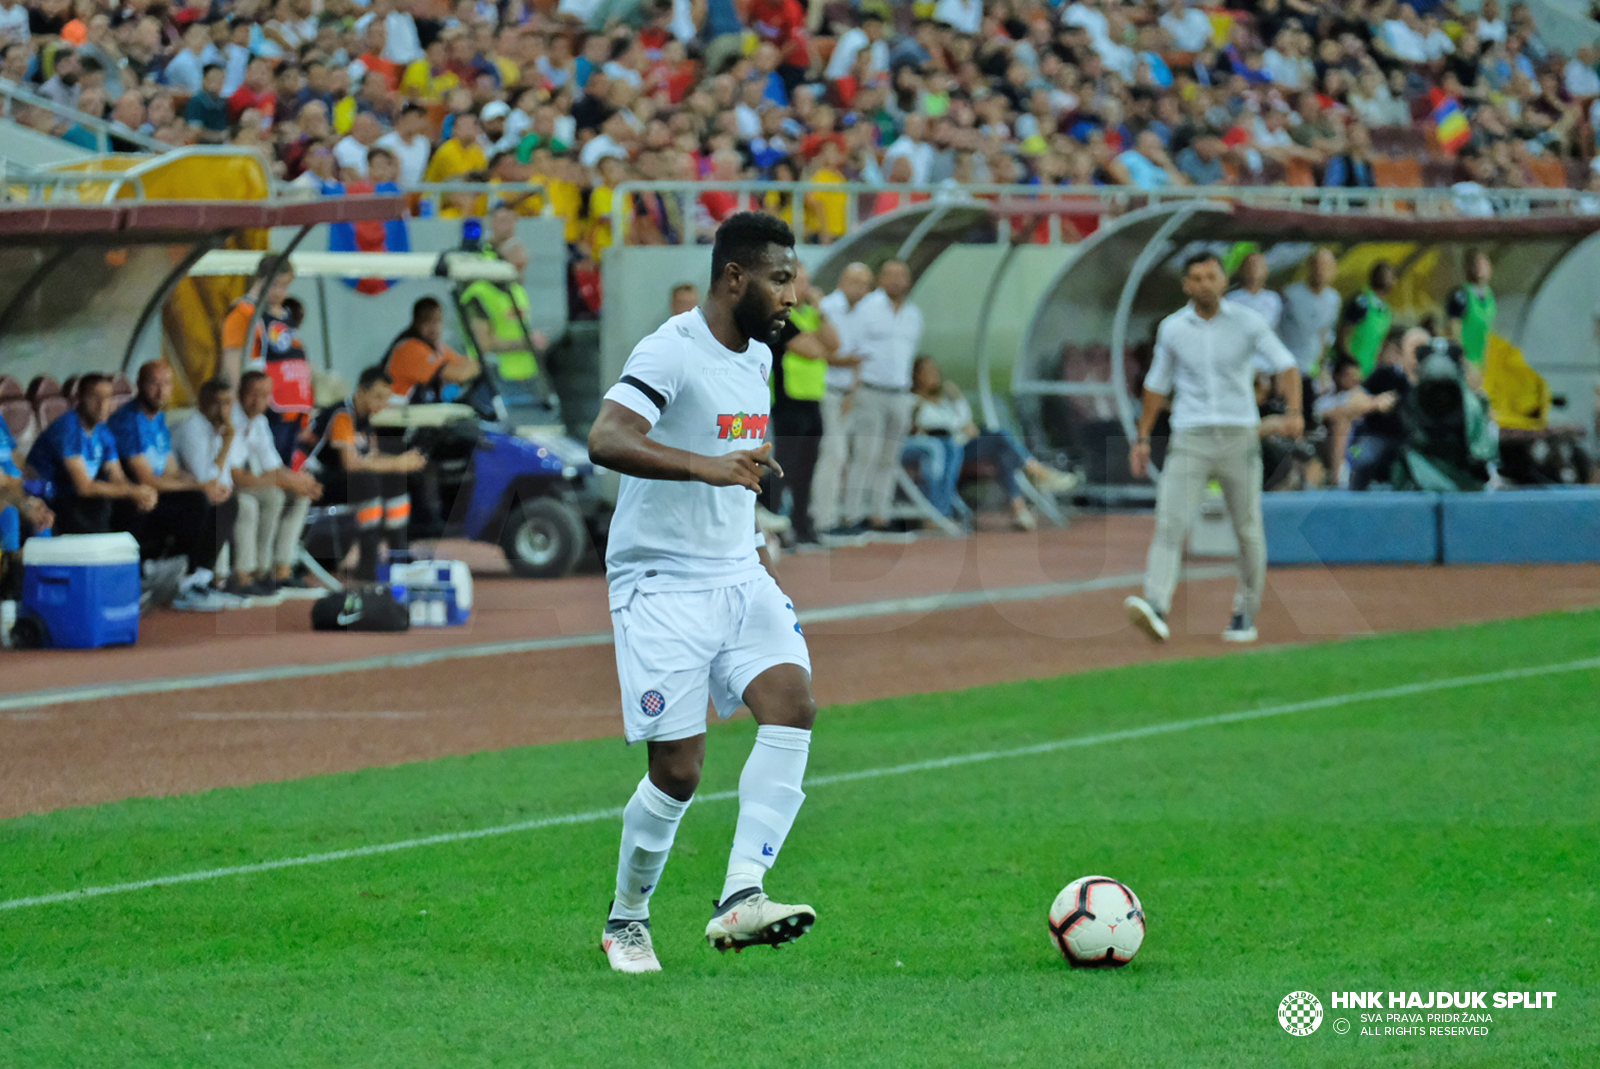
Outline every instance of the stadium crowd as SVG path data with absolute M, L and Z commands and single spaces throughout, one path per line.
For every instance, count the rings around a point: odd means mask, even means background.
M 1223 10 L 1178 0 L 926 0 L 911 4 L 768 0 L 376 0 L 226 0 L 182 5 L 146 0 L 5 0 L 0 5 L 0 76 L 59 104 L 170 144 L 227 143 L 259 147 L 283 179 L 321 193 L 450 181 L 540 182 L 579 259 L 598 257 L 612 241 L 676 242 L 692 210 L 704 238 L 741 200 L 713 189 L 693 199 L 637 197 L 626 235 L 611 234 L 612 191 L 623 180 L 803 179 L 817 183 L 1022 183 L 1049 186 L 1268 183 L 1335 186 L 1457 184 L 1460 212 L 1493 212 L 1493 190 L 1585 185 L 1600 211 L 1600 173 L 1592 168 L 1600 106 L 1596 50 L 1545 39 L 1525 5 L 1472 0 L 1256 0 Z M 762 198 L 814 241 L 833 241 L 847 225 L 847 194 L 812 191 L 798 208 L 777 193 Z M 92 131 L 43 108 L 17 108 L 19 120 L 92 146 Z M 466 191 L 444 202 L 448 214 L 482 214 L 485 203 Z M 898 205 L 897 192 L 862 199 L 867 213 Z M 512 195 L 522 211 L 541 211 L 545 197 Z

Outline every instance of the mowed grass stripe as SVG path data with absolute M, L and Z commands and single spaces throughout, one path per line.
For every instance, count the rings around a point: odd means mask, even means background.
M 911 774 L 1171 734 L 1203 728 L 1451 690 L 1599 669 L 1600 656 L 1565 662 L 1436 679 L 1206 716 L 1157 723 L 1134 728 L 1054 740 L 1015 748 L 973 752 L 902 764 L 812 777 L 807 780 L 807 788 Z M 358 847 L 72 890 L 0 901 L 0 911 L 23 909 L 156 888 L 342 861 L 426 847 L 621 818 L 620 806 Z M 695 799 L 700 805 L 737 799 L 737 790 L 703 793 Z

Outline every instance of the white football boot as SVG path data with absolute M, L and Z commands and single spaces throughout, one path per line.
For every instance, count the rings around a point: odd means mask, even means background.
M 815 923 L 816 911 L 808 905 L 787 905 L 774 902 L 759 888 L 749 888 L 729 896 L 727 900 L 715 905 L 713 915 L 705 930 L 709 944 L 721 951 L 741 951 L 745 946 L 762 945 L 776 946 L 795 940 L 810 930 Z
M 661 966 L 653 948 L 648 921 L 614 919 L 607 921 L 602 935 L 601 948 L 605 953 L 613 970 L 626 973 L 641 973 L 661 971 Z

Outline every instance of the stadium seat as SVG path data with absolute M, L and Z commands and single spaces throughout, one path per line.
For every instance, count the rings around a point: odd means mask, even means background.
M 80 376 L 75 374 L 67 377 L 61 384 L 60 391 L 61 395 L 67 400 L 69 404 L 76 404 L 77 396 L 77 390 Z
M 11 436 L 18 444 L 19 448 L 25 448 L 22 441 L 27 437 L 31 441 L 35 417 L 33 408 L 20 384 L 10 376 L 0 376 L 0 418 L 4 420 Z
M 26 392 L 26 398 L 33 407 L 38 427 L 42 430 L 72 406 L 63 395 L 59 382 L 49 375 L 39 375 L 31 381 Z
M 1549 156 L 1541 156 L 1530 159 L 1528 166 L 1530 171 L 1543 187 L 1555 189 L 1567 187 L 1567 175 L 1565 166 L 1560 159 Z
M 1600 561 L 1600 488 L 1583 487 L 1563 488 L 1555 487 L 1484 494 L 1449 494 L 1442 497 L 1440 527 L 1443 557 L 1446 564 L 1463 563 L 1583 562 Z
M 1384 188 L 1417 188 L 1423 184 L 1423 174 L 1422 165 L 1416 158 L 1408 157 L 1391 158 L 1387 157 L 1377 157 L 1372 160 L 1374 182 L 1376 186 Z
M 1297 158 L 1290 158 L 1285 166 L 1286 175 L 1285 180 L 1287 185 L 1294 187 L 1308 188 L 1317 186 L 1316 173 L 1311 163 L 1305 160 Z

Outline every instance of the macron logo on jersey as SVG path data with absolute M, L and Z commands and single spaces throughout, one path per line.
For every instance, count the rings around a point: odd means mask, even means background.
M 739 414 L 721 414 L 717 416 L 718 432 L 719 439 L 765 439 L 769 421 L 769 415 Z

